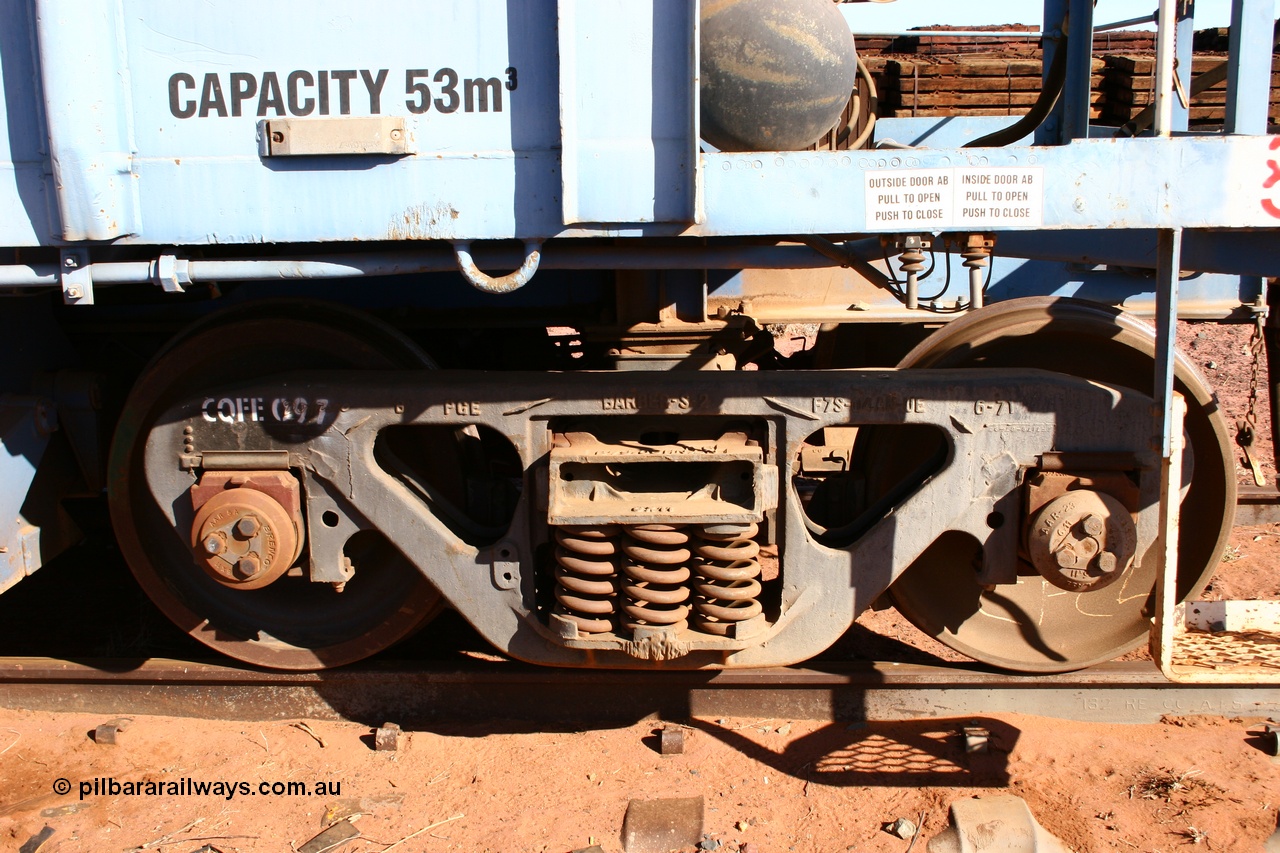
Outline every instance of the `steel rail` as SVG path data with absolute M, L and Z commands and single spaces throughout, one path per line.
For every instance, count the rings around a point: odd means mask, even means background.
M 312 673 L 282 673 L 209 663 L 154 659 L 68 660 L 0 657 L 0 708 L 109 714 L 149 714 L 251 721 L 306 718 L 355 721 L 379 726 L 388 719 L 407 726 L 488 720 L 552 722 L 633 722 L 649 718 L 675 719 L 737 717 L 862 721 L 961 718 L 998 712 L 1019 713 L 1103 723 L 1151 723 L 1167 716 L 1203 714 L 1261 718 L 1280 714 L 1280 671 L 1274 685 L 1180 685 L 1166 681 L 1150 662 L 1111 663 L 1072 673 L 1028 677 L 966 667 L 869 662 L 811 662 L 805 666 L 717 671 L 650 672 L 552 669 L 507 661 L 469 660 L 427 664 L 375 663 Z

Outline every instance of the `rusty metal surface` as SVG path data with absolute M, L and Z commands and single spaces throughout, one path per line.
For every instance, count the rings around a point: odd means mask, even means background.
M 1064 656 L 1079 665 L 1111 659 L 1143 643 L 1150 627 L 1145 594 L 1154 584 L 1159 502 L 1148 490 L 1140 499 L 1141 511 L 1135 516 L 1138 534 L 1133 565 L 1124 583 L 1099 592 L 1058 594 L 1058 587 L 1038 578 L 989 590 L 976 579 L 962 579 L 950 570 L 957 558 L 955 551 L 939 547 L 895 584 L 890 594 L 899 610 L 917 626 L 966 655 L 1023 672 L 1060 668 Z M 1006 363 L 1031 364 L 1125 387 L 1149 387 L 1157 349 L 1152 328 L 1124 314 L 1082 301 L 1029 299 L 1011 300 L 951 323 L 906 356 L 898 366 L 915 368 L 968 367 L 979 363 L 990 369 Z M 1224 418 L 1204 381 L 1189 360 L 1176 360 L 1176 390 L 1188 400 L 1188 468 L 1197 474 L 1183 498 L 1183 511 L 1198 522 L 1181 530 L 1177 592 L 1182 598 L 1204 587 L 1218 563 L 1230 532 L 1235 482 Z M 1076 458 L 1102 464 L 1119 448 L 1112 446 L 1101 457 L 1077 456 L 1074 448 L 1057 461 L 1065 464 Z M 1122 592 L 1126 584 L 1136 592 L 1139 577 L 1144 591 L 1140 596 Z M 1083 613 L 1108 614 L 1109 619 L 1081 618 Z M 1158 485 L 1158 477 L 1149 477 L 1144 488 Z M 893 449 L 881 446 L 867 452 L 886 453 Z M 1124 502 L 1128 488 L 1112 495 Z M 1106 488 L 1104 481 L 1095 481 L 1093 489 Z M 982 559 L 992 562 L 989 547 Z
M 402 731 L 401 727 L 395 723 L 388 722 L 378 728 L 374 733 L 374 739 L 375 751 L 397 751 L 399 744 L 399 738 Z
M 1238 489 L 1237 505 L 1235 522 L 1236 526 L 1250 526 L 1280 523 L 1280 491 L 1273 487 L 1260 487 L 1249 485 L 1240 485 Z
M 295 668 L 334 665 L 362 658 L 405 637 L 438 612 L 440 597 L 430 585 L 394 558 L 374 554 L 366 578 L 375 581 L 367 590 L 349 589 L 311 601 L 304 614 L 301 602 L 310 590 L 311 580 L 286 574 L 262 590 L 234 589 L 213 579 L 192 557 L 193 494 L 185 497 L 181 529 L 169 519 L 157 518 L 137 492 L 144 487 L 141 461 L 152 442 L 144 422 L 180 387 L 205 387 L 262 370 L 263 364 L 364 369 L 432 367 L 432 362 L 401 334 L 362 315 L 334 306 L 302 301 L 263 302 L 221 314 L 162 348 L 133 390 L 121 418 L 109 467 L 109 493 L 118 541 L 141 586 L 175 624 L 207 644 L 253 663 Z M 313 524 L 304 539 L 312 576 L 335 584 L 345 580 L 342 545 L 353 530 Z M 296 505 L 282 473 L 227 472 L 228 482 L 241 473 L 292 515 Z M 199 420 L 226 425 L 245 414 L 218 396 Z M 294 426 L 306 415 L 291 393 L 276 410 Z M 188 461 L 198 448 L 192 434 L 180 429 L 173 446 Z M 227 624 L 249 619 L 253 626 L 240 632 L 209 627 L 220 612 Z M 307 515 L 315 516 L 332 507 L 307 504 Z M 327 532 L 346 532 L 340 541 L 323 538 Z M 262 454 L 249 454 L 255 467 L 265 461 Z
M 635 667 L 662 660 L 685 669 L 789 664 L 821 653 L 944 530 L 964 530 L 980 540 L 1013 541 L 1016 526 L 991 527 L 991 513 L 1016 487 L 1016 471 L 1050 450 L 1145 452 L 1149 415 L 1143 396 L 1042 372 L 925 370 L 890 374 L 878 371 L 765 371 L 727 383 L 723 374 L 682 372 L 678 384 L 665 373 L 574 373 L 571 381 L 538 373 L 489 374 L 455 371 L 315 372 L 273 376 L 256 382 L 207 388 L 157 414 L 146 445 L 134 458 L 149 495 L 134 494 L 134 507 L 155 508 L 156 529 L 183 521 L 169 513 L 190 486 L 190 474 L 173 465 L 167 447 L 179 446 L 190 425 L 196 450 L 289 449 L 292 466 L 303 472 L 311 519 L 320 504 L 384 534 L 485 638 L 511 656 L 547 664 Z M 543 465 L 561 423 L 601 433 L 607 425 L 633 423 L 632 442 L 675 443 L 645 437 L 646 429 L 698 439 L 702 429 L 726 429 L 737 421 L 760 433 L 769 455 L 742 480 L 766 507 L 777 494 L 774 537 L 787 557 L 780 576 L 764 594 L 768 628 L 749 637 L 679 637 L 687 652 L 673 661 L 669 642 L 638 656 L 627 643 L 648 641 L 635 637 L 566 638 L 532 606 L 553 582 L 534 559 L 546 530 L 537 523 L 545 505 L 554 505 Z M 786 486 L 803 437 L 823 427 L 854 424 L 917 425 L 950 431 L 954 452 L 926 492 L 910 496 L 856 539 L 853 531 L 829 530 L 828 547 L 815 548 L 798 499 Z M 454 533 L 451 516 L 404 484 L 400 467 L 377 464 L 379 431 L 402 427 L 489 428 L 505 437 L 523 465 L 523 489 L 502 544 Z M 270 403 L 287 387 L 289 398 L 314 401 L 306 433 L 285 442 Z M 262 401 L 260 421 L 211 422 L 201 405 L 211 397 Z M 493 562 L 505 552 L 511 567 L 496 575 L 473 569 Z M 674 524 L 690 520 L 675 512 L 656 516 Z M 1139 524 L 1139 543 L 1149 544 L 1148 527 Z M 246 630 L 223 619 L 228 634 Z M 160 534 L 152 549 L 168 547 Z M 719 454 L 698 454 L 714 464 Z
M 555 670 L 509 662 L 421 667 L 371 665 L 314 673 L 282 673 L 172 660 L 75 662 L 44 658 L 0 658 L 0 708 L 69 712 L 152 714 L 251 721 L 307 718 L 354 721 L 380 728 L 391 715 L 405 728 L 448 722 L 491 720 L 563 721 L 570 707 L 576 720 L 596 723 L 731 716 L 829 720 L 906 720 L 1011 712 L 1103 723 L 1151 723 L 1166 715 L 1274 716 L 1280 712 L 1280 674 L 1268 685 L 1175 685 L 1162 678 L 1150 662 L 1106 664 L 1079 672 L 1030 678 L 972 669 L 887 663 L 830 663 L 807 667 L 699 672 L 661 672 Z

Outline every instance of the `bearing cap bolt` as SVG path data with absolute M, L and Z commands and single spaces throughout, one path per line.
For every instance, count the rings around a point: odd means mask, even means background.
M 225 538 L 219 534 L 215 533 L 206 537 L 203 543 L 204 550 L 209 554 L 215 556 L 223 553 L 226 549 L 226 545 Z
M 1137 531 L 1130 512 L 1120 500 L 1112 495 L 1087 489 L 1071 489 L 1042 505 L 1029 521 L 1025 543 L 1030 560 L 1042 577 L 1056 586 L 1072 592 L 1083 592 L 1102 589 L 1122 577 L 1134 560 L 1137 549 Z
M 261 571 L 261 562 L 256 554 L 250 553 L 239 559 L 235 566 L 237 575 L 242 578 L 247 579 L 254 577 Z
M 245 516 L 238 521 L 235 526 L 235 533 L 239 536 L 246 539 L 252 538 L 260 529 L 260 525 L 257 519 L 252 516 Z

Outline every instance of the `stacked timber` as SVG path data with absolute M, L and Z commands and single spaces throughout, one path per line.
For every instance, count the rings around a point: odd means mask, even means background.
M 1001 35 L 989 37 L 951 35 L 946 28 L 920 28 L 917 35 L 892 37 L 886 36 L 860 36 L 856 41 L 858 51 L 865 57 L 878 55 L 951 56 L 966 54 L 990 54 L 1002 56 L 1035 56 L 1039 54 L 1039 37 L 1034 34 L 1038 28 L 1026 25 L 1010 25 L 966 28 L 970 31 L 991 31 Z M 1008 35 L 1025 32 L 1026 36 Z
M 898 57 L 883 55 L 863 57 L 875 78 L 879 95 L 878 116 L 1019 115 L 1029 111 L 1043 88 L 1041 59 L 1034 57 L 982 54 Z M 1104 64 L 1100 57 L 1093 61 L 1091 118 L 1098 119 L 1102 114 L 1104 96 L 1101 87 Z
M 1102 86 L 1105 107 L 1102 118 L 1104 124 L 1122 124 L 1153 103 L 1155 95 L 1155 58 L 1153 54 L 1106 55 Z M 1192 127 L 1209 127 L 1221 125 L 1224 121 L 1227 86 L 1225 79 L 1190 98 L 1189 122 Z M 1273 56 L 1272 65 L 1269 119 L 1272 124 L 1280 122 L 1280 58 Z M 1227 61 L 1226 53 L 1196 53 L 1192 63 L 1192 80 Z
M 1042 89 L 1041 40 L 1025 25 L 965 28 L 998 31 L 1000 36 L 958 36 L 943 28 L 922 29 L 909 36 L 859 36 L 857 49 L 875 81 L 879 97 L 874 107 L 877 117 L 997 116 L 1022 115 L 1030 110 Z M 1154 98 L 1154 33 L 1143 31 L 1115 31 L 1095 34 L 1091 78 L 1090 121 L 1102 125 L 1122 125 L 1148 106 Z M 868 122 L 871 107 L 866 85 L 860 76 L 857 97 L 851 100 L 840 123 L 815 146 L 820 150 L 842 150 L 857 142 Z M 1224 81 L 1191 98 L 1190 123 L 1197 128 L 1220 126 L 1224 120 L 1226 85 Z M 1194 43 L 1193 78 L 1225 61 L 1226 29 L 1198 31 Z M 1280 62 L 1273 58 L 1270 121 L 1280 125 Z
M 1004 56 L 1038 57 L 1040 53 L 1040 39 L 1036 34 L 1038 27 L 1021 24 L 965 27 L 965 31 L 991 31 L 994 36 L 955 36 L 948 31 L 955 29 L 942 26 L 919 28 L 906 36 L 859 36 L 856 41 L 858 50 L 864 57 L 881 55 L 950 56 L 965 54 L 981 54 Z M 1154 32 L 1122 30 L 1097 33 L 1094 39 L 1094 53 L 1128 53 L 1154 50 Z

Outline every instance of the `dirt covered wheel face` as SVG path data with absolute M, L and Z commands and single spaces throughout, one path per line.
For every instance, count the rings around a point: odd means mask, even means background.
M 888 590 L 900 613 L 923 631 L 960 652 L 985 663 L 1018 671 L 1063 672 L 1112 659 L 1142 644 L 1149 630 L 1150 602 L 1156 574 L 1154 554 L 1115 582 L 1079 592 L 1069 591 L 1030 571 L 1015 583 L 983 589 L 974 570 L 980 547 L 971 537 L 948 534 L 928 549 Z M 899 363 L 902 368 L 1039 368 L 1151 393 L 1156 341 L 1151 327 L 1115 309 L 1070 299 L 1030 298 L 1006 301 L 952 323 L 918 345 Z M 1213 395 L 1189 361 L 1177 359 L 1175 389 L 1187 399 L 1182 518 L 1196 520 L 1179 529 L 1178 595 L 1184 599 L 1203 589 L 1219 561 L 1230 532 L 1235 502 L 1234 469 L 1225 421 Z M 905 448 L 884 432 L 869 431 L 859 452 L 890 461 L 895 470 L 912 464 L 910 455 L 931 452 L 931 448 Z
M 243 583 L 242 558 L 227 562 L 226 578 L 205 563 L 238 544 L 247 553 L 264 534 L 237 517 L 216 530 L 205 514 L 178 526 L 173 519 L 192 515 L 190 494 L 169 494 L 160 484 L 159 467 L 177 465 L 177 455 L 159 453 L 147 443 L 159 414 L 175 401 L 235 381 L 284 371 L 309 369 L 362 370 L 430 368 L 435 366 L 410 340 L 371 318 L 332 305 L 294 302 L 255 303 L 215 315 L 171 341 L 144 370 L 127 401 L 111 447 L 109 496 L 112 519 L 122 551 L 139 583 L 167 617 L 205 645 L 245 662 L 278 669 L 317 669 L 342 665 L 374 654 L 417 630 L 439 612 L 443 601 L 433 586 L 381 535 L 371 531 L 354 535 L 344 551 L 357 571 L 340 591 L 329 583 L 313 583 L 305 573 L 277 571 L 268 584 Z M 259 512 L 250 514 L 257 522 L 268 516 Z

